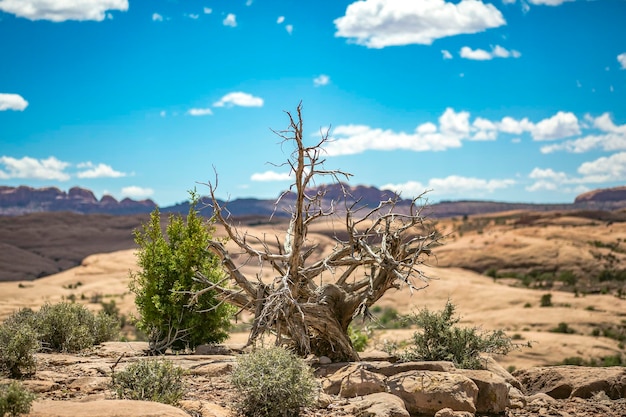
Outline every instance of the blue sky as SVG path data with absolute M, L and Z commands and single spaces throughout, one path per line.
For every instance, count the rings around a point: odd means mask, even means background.
M 325 167 L 353 173 L 350 183 L 392 188 L 408 198 L 430 189 L 429 200 L 483 199 L 518 202 L 568 202 L 583 191 L 626 184 L 626 1 L 500 0 L 493 1 L 395 0 L 296 0 L 0 0 L 0 185 L 56 186 L 64 191 L 76 185 L 116 197 L 150 198 L 164 207 L 186 199 L 188 190 L 219 177 L 218 195 L 223 198 L 274 198 L 291 184 L 287 168 L 280 166 L 292 151 L 272 132 L 289 126 L 284 111 L 293 111 L 302 100 L 305 134 L 312 144 L 320 132 L 331 127 Z

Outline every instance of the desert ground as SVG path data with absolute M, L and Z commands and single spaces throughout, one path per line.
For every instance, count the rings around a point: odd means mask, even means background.
M 626 223 L 607 223 L 586 216 L 546 214 L 529 221 L 525 214 L 508 213 L 497 217 L 485 216 L 467 219 L 450 219 L 439 221 L 438 227 L 445 233 L 444 245 L 437 249 L 434 256 L 425 260 L 424 271 L 431 279 L 427 288 L 412 293 L 407 289 L 391 290 L 379 302 L 379 306 L 395 308 L 400 314 L 409 314 L 423 308 L 440 311 L 448 299 L 454 303 L 461 318 L 461 325 L 478 327 L 486 331 L 503 329 L 519 343 L 531 342 L 532 348 L 523 348 L 497 360 L 504 366 L 519 369 L 534 366 L 558 364 L 566 358 L 579 357 L 588 360 L 623 354 L 623 345 L 614 337 L 603 337 L 604 329 L 611 329 L 618 333 L 623 332 L 626 319 L 626 300 L 619 297 L 614 287 L 603 291 L 574 291 L 558 282 L 545 285 L 541 282 L 525 287 L 515 280 L 494 278 L 474 271 L 481 270 L 527 270 L 543 266 L 547 270 L 558 264 L 563 269 L 572 269 L 584 276 L 585 271 L 595 271 L 604 258 L 619 257 L 613 264 L 623 265 L 626 236 Z M 37 280 L 0 283 L 0 319 L 23 307 L 37 308 L 46 302 L 52 303 L 73 299 L 97 311 L 100 301 L 114 300 L 124 315 L 136 315 L 132 293 L 128 290 L 130 271 L 137 270 L 135 248 L 108 253 L 94 254 L 86 257 L 79 266 Z M 373 332 L 368 349 L 381 349 L 386 341 L 401 342 L 410 338 L 415 329 L 378 329 Z M 309 240 L 318 244 L 317 256 L 322 256 L 333 248 L 333 231 L 342 226 L 335 224 L 312 227 Z M 240 230 L 255 236 L 281 236 L 282 225 L 242 226 Z M 245 322 L 248 318 L 242 317 L 229 342 L 240 343 L 246 341 Z M 259 272 L 259 266 L 252 261 L 242 268 L 252 277 Z M 551 294 L 552 307 L 541 307 L 541 296 Z M 571 333 L 552 332 L 561 323 L 565 323 Z M 261 271 L 264 278 L 272 278 L 268 268 Z M 224 234 L 219 228 L 216 235 Z M 596 288 L 586 284 L 585 288 Z

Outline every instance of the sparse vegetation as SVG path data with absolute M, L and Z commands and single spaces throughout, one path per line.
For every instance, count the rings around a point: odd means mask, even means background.
M 219 343 L 227 338 L 230 325 L 230 319 L 234 311 L 231 306 L 216 299 L 214 291 L 206 288 L 206 284 L 202 285 L 195 279 L 195 274 L 200 273 L 213 285 L 225 280 L 218 257 L 207 251 L 213 230 L 212 224 L 202 219 L 196 208 L 199 202 L 195 192 L 190 192 L 191 200 L 186 222 L 181 216 L 171 215 L 166 230 L 167 237 L 163 235 L 159 210 L 155 209 L 151 214 L 149 223 L 143 226 L 143 231 L 135 231 L 135 239 L 140 248 L 138 254 L 139 272 L 131 274 L 131 290 L 136 296 L 135 301 L 140 317 L 136 326 L 147 335 L 151 352 L 158 354 L 164 353 L 168 348 L 175 350 L 192 349 L 201 344 L 208 343 Z
M 271 347 L 257 350 L 249 354 L 239 357 L 231 379 L 234 386 L 239 395 L 239 400 L 234 406 L 243 416 L 254 417 L 289 417 L 299 415 L 302 408 L 313 405 L 319 388 L 316 380 L 310 368 L 295 354 L 281 347 Z
M 551 307 L 553 306 L 552 301 L 552 294 L 548 293 L 542 295 L 540 301 L 540 306 L 543 307 Z
M 568 324 L 564 322 L 560 322 L 556 327 L 550 330 L 550 332 L 568 334 L 573 334 L 577 332 L 569 326 Z
M 14 381 L 9 384 L 0 386 L 0 417 L 8 416 L 12 417 L 16 417 L 20 415 L 29 413 L 31 408 L 32 402 L 37 397 L 21 385 L 19 382 Z
M 103 312 L 95 315 L 81 304 L 63 302 L 54 305 L 46 304 L 35 314 L 35 325 L 43 348 L 63 352 L 77 352 L 92 346 L 115 338 L 119 333 L 119 325 L 117 320 Z
M 177 404 L 184 394 L 185 388 L 183 379 L 184 371 L 183 369 L 174 365 L 171 361 L 164 359 L 155 360 L 149 359 L 143 359 L 128 365 L 125 370 L 112 374 L 112 384 L 118 398 L 124 399 L 153 401 L 173 405 Z
M 35 353 L 39 350 L 40 346 L 39 335 L 35 329 L 34 314 L 32 310 L 28 309 L 23 309 L 14 313 L 5 320 L 0 327 L 0 371 L 6 373 L 13 378 L 18 378 L 35 372 L 36 364 Z
M 626 361 L 622 355 L 618 354 L 615 355 L 611 355 L 598 358 L 592 358 L 588 360 L 578 356 L 565 358 L 564 360 L 556 365 L 569 365 L 582 366 L 599 367 L 622 366 L 626 366 Z
M 370 338 L 370 333 L 367 328 L 363 328 L 355 327 L 351 325 L 348 329 L 348 334 L 350 338 L 352 344 L 354 348 L 357 352 L 363 352 L 367 346 Z
M 412 342 L 409 347 L 398 355 L 401 361 L 424 360 L 442 360 L 451 361 L 461 368 L 478 369 L 482 367 L 480 360 L 480 353 L 506 354 L 518 347 L 503 331 L 499 330 L 490 333 L 484 332 L 477 328 L 461 328 L 455 326 L 461 319 L 455 316 L 456 306 L 448 300 L 442 312 L 432 312 L 427 309 L 421 310 L 417 313 L 409 316 L 409 320 L 423 330 L 414 333 Z M 397 352 L 388 352 L 394 354 Z

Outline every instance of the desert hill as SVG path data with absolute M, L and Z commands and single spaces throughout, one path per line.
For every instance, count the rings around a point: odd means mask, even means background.
M 146 222 L 148 215 L 156 206 L 151 200 L 136 202 L 128 199 L 118 202 L 108 195 L 97 201 L 91 191 L 74 187 L 67 194 L 55 188 L 34 189 L 27 187 L 0 187 L 0 281 L 31 280 L 55 273 L 79 264 L 89 254 L 135 248 L 132 232 Z M 467 228 L 480 229 L 480 224 L 487 222 L 515 222 L 515 228 L 529 222 L 538 225 L 548 219 L 562 217 L 569 212 L 576 212 L 571 216 L 609 223 L 625 221 L 626 212 L 618 210 L 626 205 L 623 186 L 612 189 L 599 190 L 581 195 L 571 204 L 535 204 L 480 201 L 448 201 L 426 206 L 423 214 L 440 219 L 473 217 L 469 222 L 457 222 L 450 231 L 457 227 L 460 235 Z M 293 194 L 285 193 L 277 206 L 274 200 L 240 199 L 225 203 L 228 211 L 242 223 L 255 224 L 280 223 L 288 219 L 289 207 L 293 205 Z M 340 199 L 345 190 L 349 195 L 348 204 L 356 202 L 358 207 L 373 207 L 383 200 L 396 197 L 393 192 L 364 186 L 349 186 L 345 184 L 333 184 L 313 189 L 311 193 L 326 192 L 326 202 Z M 540 273 L 547 269 L 542 266 L 534 269 L 532 263 L 518 261 L 510 268 L 497 262 L 486 261 L 478 255 L 467 259 L 476 249 L 472 248 L 457 265 L 480 272 L 495 271 L 502 274 L 517 272 Z M 190 203 L 185 202 L 169 207 L 160 208 L 164 219 L 170 214 L 187 214 Z M 591 268 L 591 273 L 596 275 L 602 272 L 610 257 Z M 410 200 L 400 200 L 396 207 L 398 212 L 406 211 L 410 206 Z M 481 216 L 499 212 L 493 220 L 478 220 Z M 563 269 L 549 262 L 548 272 L 556 272 Z M 516 220 L 506 217 L 510 212 L 521 213 Z M 206 216 L 212 215 L 209 207 L 204 207 L 201 212 Z M 335 207 L 340 212 L 346 205 L 339 204 Z M 612 246 L 615 242 L 604 242 Z M 546 265 L 543 261 L 534 263 Z

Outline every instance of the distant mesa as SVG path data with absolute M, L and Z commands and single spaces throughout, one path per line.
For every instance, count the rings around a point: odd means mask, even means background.
M 105 195 L 99 201 L 90 190 L 74 186 L 66 192 L 54 187 L 41 188 L 0 186 L 0 215 L 18 215 L 31 213 L 64 211 L 85 214 L 102 214 L 125 215 L 150 213 L 157 205 L 151 200 L 136 201 L 128 198 L 118 201 L 110 195 Z M 444 201 L 429 205 L 425 214 L 432 217 L 449 217 L 493 213 L 514 210 L 547 211 L 556 210 L 614 210 L 626 208 L 626 186 L 594 190 L 577 196 L 573 203 L 549 204 L 516 203 L 476 200 Z M 400 197 L 391 190 L 380 190 L 375 187 L 360 185 L 353 186 L 346 184 L 327 184 L 307 190 L 308 195 L 323 194 L 324 209 L 329 209 L 332 203 L 334 211 L 341 214 L 349 207 L 360 208 L 377 206 L 379 202 Z M 285 218 L 290 216 L 290 209 L 294 205 L 295 193 L 285 192 L 278 203 L 275 199 L 242 198 L 226 202 L 219 201 L 220 205 L 226 208 L 229 214 L 236 217 L 265 218 Z M 160 208 L 161 212 L 187 214 L 190 203 L 186 201 L 172 206 Z M 399 198 L 395 206 L 397 213 L 410 210 L 411 200 Z M 200 206 L 202 215 L 210 216 L 213 210 L 206 204 Z M 341 202 L 345 190 L 348 194 L 345 204 Z M 203 197 L 202 202 L 209 201 Z
M 626 186 L 621 186 L 613 188 L 593 190 L 582 194 L 576 197 L 575 203 L 592 202 L 617 202 L 626 200 Z
M 119 215 L 140 214 L 152 211 L 157 205 L 151 200 L 136 201 L 129 199 L 125 199 L 120 202 L 108 195 L 103 196 L 101 200 L 97 199 L 91 190 L 78 187 L 72 187 L 66 192 L 55 187 L 35 188 L 24 186 L 14 187 L 0 186 L 0 215 L 17 215 L 42 212 L 71 212 L 85 214 L 112 214 Z

